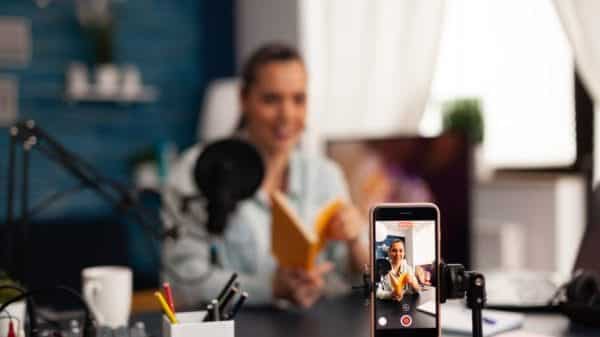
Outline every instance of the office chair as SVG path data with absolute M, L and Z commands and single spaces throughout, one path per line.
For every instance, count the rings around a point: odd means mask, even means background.
M 240 81 L 236 78 L 222 78 L 214 81 L 207 87 L 198 124 L 197 131 L 198 140 L 204 142 L 209 142 L 229 136 L 234 132 L 239 122 L 241 111 L 239 100 L 239 91 Z

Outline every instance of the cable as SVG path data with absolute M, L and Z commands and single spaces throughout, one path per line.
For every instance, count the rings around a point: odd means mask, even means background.
M 2 312 L 6 313 L 6 316 L 2 317 L 0 317 L 0 320 L 4 320 L 8 319 L 9 320 L 13 320 L 17 321 L 17 326 L 20 327 L 21 325 L 21 320 L 15 316 L 11 315 L 11 313 L 7 310 L 9 309 L 4 309 L 4 311 L 0 312 L 0 315 Z
M 34 312 L 35 308 L 37 305 L 32 297 L 27 299 L 28 305 L 27 310 L 30 317 L 34 317 L 34 320 L 36 317 L 40 317 L 43 319 L 47 322 L 55 326 L 60 326 L 60 323 L 54 320 L 47 317 L 40 312 Z M 5 289 L 9 289 L 18 291 L 20 294 L 24 294 L 26 291 L 22 288 L 16 286 L 6 285 L 4 286 L 0 286 L 0 290 Z M 8 312 L 6 308 L 5 310 L 7 312 Z
M 83 333 L 84 337 L 92 337 L 92 330 L 96 325 L 95 318 L 92 312 L 86 302 L 78 292 L 66 286 L 57 286 L 55 287 L 45 288 L 28 291 L 26 291 L 4 303 L 0 307 L 0 312 L 2 312 L 11 304 L 24 299 L 30 299 L 38 295 L 58 291 L 64 292 L 75 298 L 82 306 L 85 312 L 85 321 Z M 35 336 L 35 331 L 30 325 L 30 336 Z M 33 311 L 28 310 L 30 315 L 30 320 L 33 324 L 34 320 L 31 316 Z
M 34 298 L 27 298 L 26 300 L 27 304 L 26 309 L 31 321 L 30 326 L 29 324 L 30 336 L 32 331 L 36 330 L 36 325 L 37 323 L 35 309 L 35 303 L 33 299 Z M 0 286 L 0 290 L 5 289 L 9 289 L 14 290 L 20 293 L 19 297 L 20 296 L 22 296 L 27 293 L 23 288 L 17 286 L 11 285 L 3 285 L 5 286 Z M 5 306 L 3 306 L 4 310 L 5 310 L 6 310 Z M 3 310 L 0 310 L 1 313 Z

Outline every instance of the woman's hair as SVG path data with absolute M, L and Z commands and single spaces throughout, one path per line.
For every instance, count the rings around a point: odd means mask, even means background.
M 280 62 L 297 61 L 303 64 L 305 64 L 298 50 L 291 46 L 277 42 L 273 42 L 264 45 L 255 51 L 247 60 L 242 69 L 241 78 L 241 92 L 243 96 L 246 95 L 250 88 L 257 80 L 259 70 L 266 65 L 275 62 Z
M 405 244 L 405 240 L 400 238 L 396 239 L 394 239 L 391 243 L 389 249 L 391 249 L 392 248 L 394 244 L 401 243 L 402 243 L 403 247 L 406 248 Z
M 252 85 L 256 82 L 260 69 L 265 65 L 276 62 L 283 62 L 296 61 L 304 65 L 304 62 L 298 50 L 291 46 L 277 42 L 272 42 L 264 45 L 255 51 L 247 60 L 242 69 L 241 76 L 241 95 L 246 96 Z M 246 126 L 246 118 L 244 113 L 242 113 L 236 129 L 238 131 L 242 129 Z

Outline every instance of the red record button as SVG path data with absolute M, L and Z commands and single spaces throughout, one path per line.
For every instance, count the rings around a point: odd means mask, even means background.
M 406 314 L 400 317 L 400 322 L 403 327 L 408 327 L 412 325 L 412 318 L 410 315 Z

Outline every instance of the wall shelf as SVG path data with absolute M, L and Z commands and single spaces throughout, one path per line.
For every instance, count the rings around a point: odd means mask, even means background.
M 75 103 L 82 103 L 86 102 L 95 103 L 110 103 L 110 102 L 126 104 L 143 103 L 150 103 L 155 102 L 158 98 L 158 91 L 155 87 L 149 86 L 143 86 L 137 93 L 133 94 L 116 93 L 108 95 L 108 94 L 100 92 L 96 90 L 89 90 L 88 92 L 76 94 L 67 92 L 65 95 L 67 101 Z

